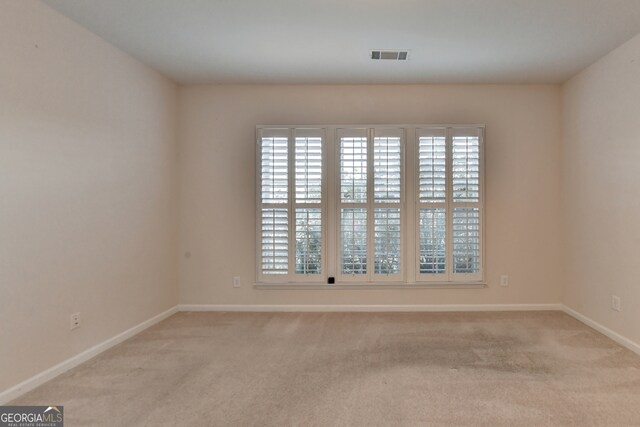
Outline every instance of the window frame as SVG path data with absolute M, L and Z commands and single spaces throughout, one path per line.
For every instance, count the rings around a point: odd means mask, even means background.
M 311 126 L 261 126 L 256 128 L 256 210 L 256 256 L 255 260 L 257 283 L 281 284 L 292 283 L 326 283 L 327 273 L 327 173 L 327 132 L 325 127 Z M 286 205 L 289 230 L 288 237 L 288 269 L 287 274 L 264 274 L 262 270 L 262 210 L 265 205 L 262 201 L 262 165 L 261 158 L 263 137 L 270 137 L 275 135 L 282 137 L 286 135 L 288 142 L 287 160 L 288 194 Z M 321 197 L 321 204 L 313 203 L 297 203 L 296 196 L 295 161 L 296 137 L 321 137 L 322 166 Z M 319 208 L 321 213 L 321 229 L 322 247 L 320 252 L 321 260 L 320 267 L 322 273 L 315 275 L 297 274 L 296 269 L 296 208 Z M 266 204 L 270 209 L 272 204 Z
M 440 126 L 421 126 L 415 128 L 414 155 L 414 207 L 415 262 L 415 273 L 416 283 L 453 284 L 463 284 L 484 283 L 485 265 L 485 236 L 484 214 L 485 192 L 484 137 L 485 125 L 442 125 Z M 420 241 L 419 218 L 421 207 L 444 208 L 446 217 L 446 268 L 445 273 L 431 275 L 420 272 Z M 453 158 L 452 154 L 454 136 L 478 136 L 479 146 L 479 202 L 453 202 L 453 175 L 452 170 Z M 445 184 L 446 190 L 445 201 L 428 204 L 420 201 L 419 191 L 420 171 L 420 157 L 419 148 L 421 136 L 433 136 L 439 133 L 444 134 L 445 142 Z M 452 233 L 453 229 L 453 210 L 457 207 L 477 207 L 479 211 L 479 273 L 457 273 L 453 271 L 454 257 Z
M 310 289 L 423 288 L 486 288 L 485 231 L 485 134 L 485 124 L 447 124 L 375 125 L 256 125 L 256 187 L 256 234 L 255 247 L 256 287 L 266 289 Z M 479 231 L 479 273 L 467 275 L 461 273 L 435 277 L 420 272 L 420 233 L 419 216 L 421 203 L 419 197 L 419 131 L 444 129 L 446 133 L 447 159 L 447 233 L 452 229 L 450 222 L 453 214 L 449 198 L 452 182 L 451 165 L 451 135 L 459 130 L 470 130 L 476 132 L 479 140 Z M 373 219 L 374 213 L 373 174 L 373 162 L 374 130 L 399 130 L 401 134 L 401 201 L 397 205 L 401 210 L 400 253 L 400 275 L 374 275 L 374 240 Z M 341 230 L 340 157 L 340 144 L 339 131 L 353 131 L 358 129 L 366 133 L 368 144 L 368 173 L 367 216 L 367 273 L 356 279 L 341 273 Z M 288 132 L 289 197 L 287 204 L 289 223 L 289 269 L 287 275 L 276 275 L 262 274 L 262 188 L 261 139 L 265 131 L 270 132 L 275 130 Z M 296 239 L 295 230 L 295 138 L 298 131 L 322 131 L 322 199 L 321 204 L 322 226 L 321 275 L 300 275 L 295 272 Z M 447 264 L 450 272 L 453 267 L 452 238 L 447 238 Z M 328 277 L 335 277 L 335 284 L 327 284 Z
M 405 200 L 406 186 L 405 182 L 406 172 L 405 156 L 406 148 L 406 128 L 392 125 L 376 126 L 343 126 L 335 128 L 333 135 L 335 171 L 334 175 L 335 183 L 333 200 L 335 201 L 336 206 L 332 213 L 335 226 L 332 231 L 336 242 L 334 255 L 335 261 L 335 274 L 336 282 L 357 284 L 382 282 L 405 283 L 406 259 L 406 205 Z M 400 189 L 400 203 L 380 203 L 376 204 L 374 196 L 374 140 L 376 136 L 399 136 L 401 155 L 400 166 L 401 170 Z M 366 203 L 342 203 L 340 171 L 341 164 L 340 159 L 340 145 L 342 136 L 358 136 L 367 138 L 367 198 Z M 400 208 L 400 272 L 396 274 L 383 275 L 374 273 L 375 247 L 374 215 L 376 206 L 380 208 Z M 341 216 L 343 208 L 357 208 L 360 207 L 365 208 L 367 213 L 367 273 L 362 275 L 344 274 L 341 267 L 342 249 Z

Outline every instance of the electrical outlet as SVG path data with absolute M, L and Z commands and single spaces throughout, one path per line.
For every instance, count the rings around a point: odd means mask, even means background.
M 233 287 L 236 288 L 240 288 L 241 286 L 241 281 L 239 276 L 234 276 L 233 279 Z
M 509 276 L 507 275 L 501 275 L 500 278 L 500 286 L 505 287 L 509 286 Z
M 80 325 L 80 313 L 78 312 L 79 313 L 74 313 L 70 315 L 70 330 L 73 330 L 79 327 Z
M 619 296 L 613 295 L 612 294 L 611 306 L 612 310 L 619 311 L 621 311 L 621 301 Z

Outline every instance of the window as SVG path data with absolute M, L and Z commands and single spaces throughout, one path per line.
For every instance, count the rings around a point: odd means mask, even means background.
M 303 127 L 258 127 L 257 222 L 258 282 L 287 284 L 306 283 L 327 283 L 327 277 L 335 277 L 338 284 L 421 284 L 481 283 L 483 279 L 483 182 L 483 126 L 339 127 L 326 126 L 321 128 Z
M 482 218 L 481 191 L 481 147 L 482 128 L 430 128 L 416 130 L 418 182 L 416 196 L 418 231 L 418 248 L 417 277 L 418 281 L 446 282 L 458 281 L 482 281 L 482 243 L 481 222 Z
M 259 155 L 260 163 L 259 186 L 259 265 L 259 281 L 311 281 L 326 277 L 324 265 L 324 219 L 325 215 L 324 190 L 324 129 L 261 129 L 259 133 Z
M 402 253 L 402 158 L 404 139 L 403 129 L 338 129 L 336 133 L 339 153 L 339 207 L 340 223 L 339 232 L 340 242 L 339 255 L 340 261 L 338 278 L 340 282 L 361 281 L 399 281 L 403 278 L 401 265 Z

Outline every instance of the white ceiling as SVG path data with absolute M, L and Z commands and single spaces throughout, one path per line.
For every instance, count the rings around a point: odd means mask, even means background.
M 182 83 L 551 83 L 564 81 L 594 61 L 640 32 L 640 0 L 42 0 L 46 3 L 162 73 Z M 410 49 L 410 59 L 405 62 L 369 60 L 371 49 Z

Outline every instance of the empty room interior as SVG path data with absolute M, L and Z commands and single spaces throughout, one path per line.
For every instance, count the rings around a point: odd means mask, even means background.
M 0 0 L 0 426 L 22 426 L 28 412 L 58 417 L 55 426 L 191 425 L 195 426 L 328 425 L 640 426 L 640 107 L 640 0 L 209 0 Z

